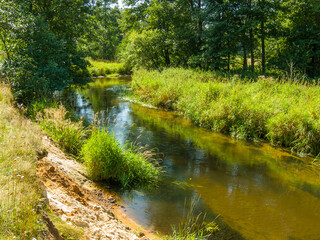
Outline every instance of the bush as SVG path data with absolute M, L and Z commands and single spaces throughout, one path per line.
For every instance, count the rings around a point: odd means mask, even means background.
M 119 142 L 110 133 L 105 130 L 94 130 L 91 136 L 82 149 L 81 156 L 88 167 L 89 175 L 96 180 L 107 180 L 118 183 L 123 187 L 130 187 L 134 185 L 153 185 L 159 176 L 159 170 L 151 163 L 146 160 L 141 153 L 136 152 L 133 147 L 129 147 L 126 149 L 120 146 Z

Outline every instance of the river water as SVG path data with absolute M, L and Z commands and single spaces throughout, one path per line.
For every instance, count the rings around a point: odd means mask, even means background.
M 130 78 L 98 78 L 92 83 L 77 91 L 75 98 L 76 109 L 77 113 L 88 121 L 92 123 L 94 113 L 106 112 L 100 116 L 105 124 L 115 133 L 117 139 L 124 145 L 127 141 L 137 142 L 150 148 L 156 148 L 163 156 L 164 176 L 157 189 L 119 192 L 120 198 L 125 207 L 123 210 L 127 216 L 134 219 L 139 225 L 148 230 L 165 234 L 170 232 L 171 226 L 179 223 L 192 199 L 199 199 L 196 203 L 196 212 L 207 213 L 208 220 L 215 219 L 221 229 L 214 237 L 220 239 L 320 239 L 320 178 L 319 171 L 311 164 L 306 164 L 307 158 L 300 158 L 289 153 L 282 149 L 273 148 L 269 144 L 259 143 L 254 144 L 235 140 L 224 135 L 211 132 L 196 126 L 189 121 L 174 113 L 146 107 L 123 99 L 124 94 L 130 90 Z

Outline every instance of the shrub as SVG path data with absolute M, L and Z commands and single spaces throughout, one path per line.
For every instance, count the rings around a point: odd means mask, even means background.
M 119 183 L 123 187 L 130 187 L 134 185 L 147 185 L 154 184 L 158 177 L 159 171 L 154 165 L 146 160 L 141 153 L 136 152 L 131 146 L 126 149 L 120 146 L 119 142 L 106 130 L 94 130 L 91 136 L 82 149 L 81 156 L 88 167 L 89 175 L 96 180 L 107 180 Z

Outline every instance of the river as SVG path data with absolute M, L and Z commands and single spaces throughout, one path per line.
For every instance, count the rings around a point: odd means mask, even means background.
M 196 126 L 191 122 L 175 113 L 151 108 L 125 100 L 124 94 L 130 91 L 130 78 L 96 78 L 94 82 L 77 91 L 75 97 L 76 113 L 92 123 L 94 114 L 103 111 L 100 117 L 103 123 L 114 133 L 122 145 L 128 141 L 136 142 L 143 146 L 148 145 L 149 149 L 156 148 L 163 157 L 162 165 L 164 170 L 164 175 L 157 189 L 119 192 L 120 200 L 126 206 L 123 210 L 127 216 L 133 219 L 144 228 L 150 231 L 166 234 L 170 232 L 171 226 L 178 224 L 192 199 L 199 199 L 196 203 L 196 212 L 207 213 L 208 220 L 216 220 L 222 230 L 213 237 L 220 239 L 320 239 L 320 179 L 319 172 L 314 166 L 305 163 L 309 159 L 298 157 L 283 149 L 277 149 L 265 143 L 250 143 L 239 141 L 224 135 L 211 132 L 207 130 Z

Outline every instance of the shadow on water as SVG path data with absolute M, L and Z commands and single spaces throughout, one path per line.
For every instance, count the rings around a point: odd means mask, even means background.
M 76 108 L 77 113 L 89 122 L 93 122 L 93 114 L 102 111 L 107 111 L 101 118 L 109 118 L 109 129 L 116 134 L 116 138 L 123 144 L 129 141 L 138 141 L 142 145 L 147 145 L 151 148 L 156 148 L 165 155 L 162 164 L 165 169 L 164 177 L 157 189 L 120 192 L 121 200 L 126 207 L 124 211 L 141 225 L 147 229 L 164 233 L 170 233 L 171 224 L 178 224 L 183 215 L 185 200 L 200 197 L 197 207 L 197 212 L 207 212 L 209 219 L 214 219 L 219 215 L 218 222 L 222 230 L 215 237 L 219 239 L 247 239 L 320 239 L 320 229 L 317 225 L 320 221 L 320 172 L 305 163 L 310 159 L 298 157 L 264 143 L 254 144 L 238 141 L 226 136 L 208 131 L 195 126 L 189 121 L 174 113 L 148 108 L 126 101 L 121 98 L 129 89 L 130 78 L 110 78 L 96 80 L 85 88 L 79 90 L 75 96 Z

